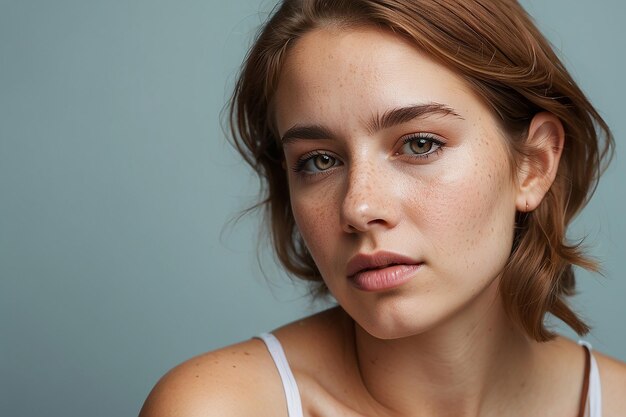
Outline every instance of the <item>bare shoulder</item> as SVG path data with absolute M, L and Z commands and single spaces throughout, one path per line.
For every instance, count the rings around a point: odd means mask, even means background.
M 286 408 L 279 376 L 272 360 L 263 342 L 259 340 L 254 339 L 195 357 L 179 365 L 163 376 L 153 389 L 146 400 L 140 413 L 140 417 L 155 417 L 178 416 L 182 417 L 245 416 L 277 416 L 286 415 Z
M 608 417 L 615 416 L 623 416 L 626 409 L 626 363 L 594 350 L 593 354 L 598 364 L 601 382 L 603 409 L 603 415 Z
M 140 417 L 241 417 L 245 416 L 272 417 L 288 417 L 285 395 L 278 371 L 263 341 L 253 339 L 197 356 L 179 365 L 163 376 L 150 393 L 141 410 Z M 334 354 L 336 335 L 340 335 L 337 325 L 339 311 L 334 309 L 302 319 L 282 327 L 273 332 L 279 340 L 286 353 L 291 368 L 299 375 L 313 375 L 333 366 L 337 369 L 341 363 L 333 363 L 329 358 L 339 361 L 341 357 Z

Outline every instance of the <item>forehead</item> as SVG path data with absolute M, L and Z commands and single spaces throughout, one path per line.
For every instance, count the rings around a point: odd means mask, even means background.
M 346 128 L 374 113 L 381 113 L 390 108 L 433 102 L 443 104 L 454 109 L 463 116 L 484 116 L 490 112 L 464 80 L 450 69 L 438 63 L 401 37 L 387 31 L 370 27 L 348 29 L 331 27 L 316 29 L 306 34 L 291 46 L 282 69 L 274 101 L 277 127 L 280 133 L 294 124 L 321 122 L 340 125 Z

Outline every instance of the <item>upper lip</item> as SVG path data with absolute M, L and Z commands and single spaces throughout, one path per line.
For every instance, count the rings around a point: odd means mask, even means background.
M 347 265 L 347 276 L 350 277 L 364 270 L 373 269 L 377 269 L 392 265 L 401 264 L 415 265 L 420 263 L 418 260 L 396 253 L 384 251 L 380 251 L 368 254 L 359 253 L 350 259 Z

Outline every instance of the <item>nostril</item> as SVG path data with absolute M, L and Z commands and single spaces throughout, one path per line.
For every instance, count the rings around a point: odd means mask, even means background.
M 399 214 L 398 209 L 389 198 L 390 196 L 384 193 L 371 192 L 367 193 L 361 192 L 366 188 L 372 188 L 369 186 L 365 187 L 362 183 L 358 191 L 353 187 L 347 190 L 341 207 L 341 220 L 345 231 L 349 233 L 369 231 L 372 228 L 390 228 L 395 226 L 398 222 Z

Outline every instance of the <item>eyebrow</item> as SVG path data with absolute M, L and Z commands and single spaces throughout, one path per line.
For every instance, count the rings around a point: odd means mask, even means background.
M 298 139 L 335 139 L 334 135 L 331 131 L 324 127 L 320 125 L 296 125 L 291 128 L 287 130 L 281 138 L 281 143 L 284 145 L 293 142 Z
M 448 116 L 452 116 L 464 120 L 455 110 L 448 106 L 440 103 L 430 102 L 431 103 L 420 104 L 397 108 L 389 110 L 381 115 L 377 115 L 368 123 L 368 127 L 371 133 L 390 128 L 394 126 L 408 122 L 414 119 L 433 115 Z
M 464 120 L 455 110 L 446 105 L 434 102 L 413 105 L 390 109 L 382 114 L 377 114 L 367 123 L 368 131 L 372 134 L 378 131 L 411 121 L 417 118 L 421 118 L 433 115 L 452 116 L 459 119 Z M 281 138 L 281 143 L 284 145 L 292 142 L 298 139 L 335 139 L 335 135 L 328 129 L 320 125 L 315 124 L 311 125 L 296 125 L 286 131 Z

